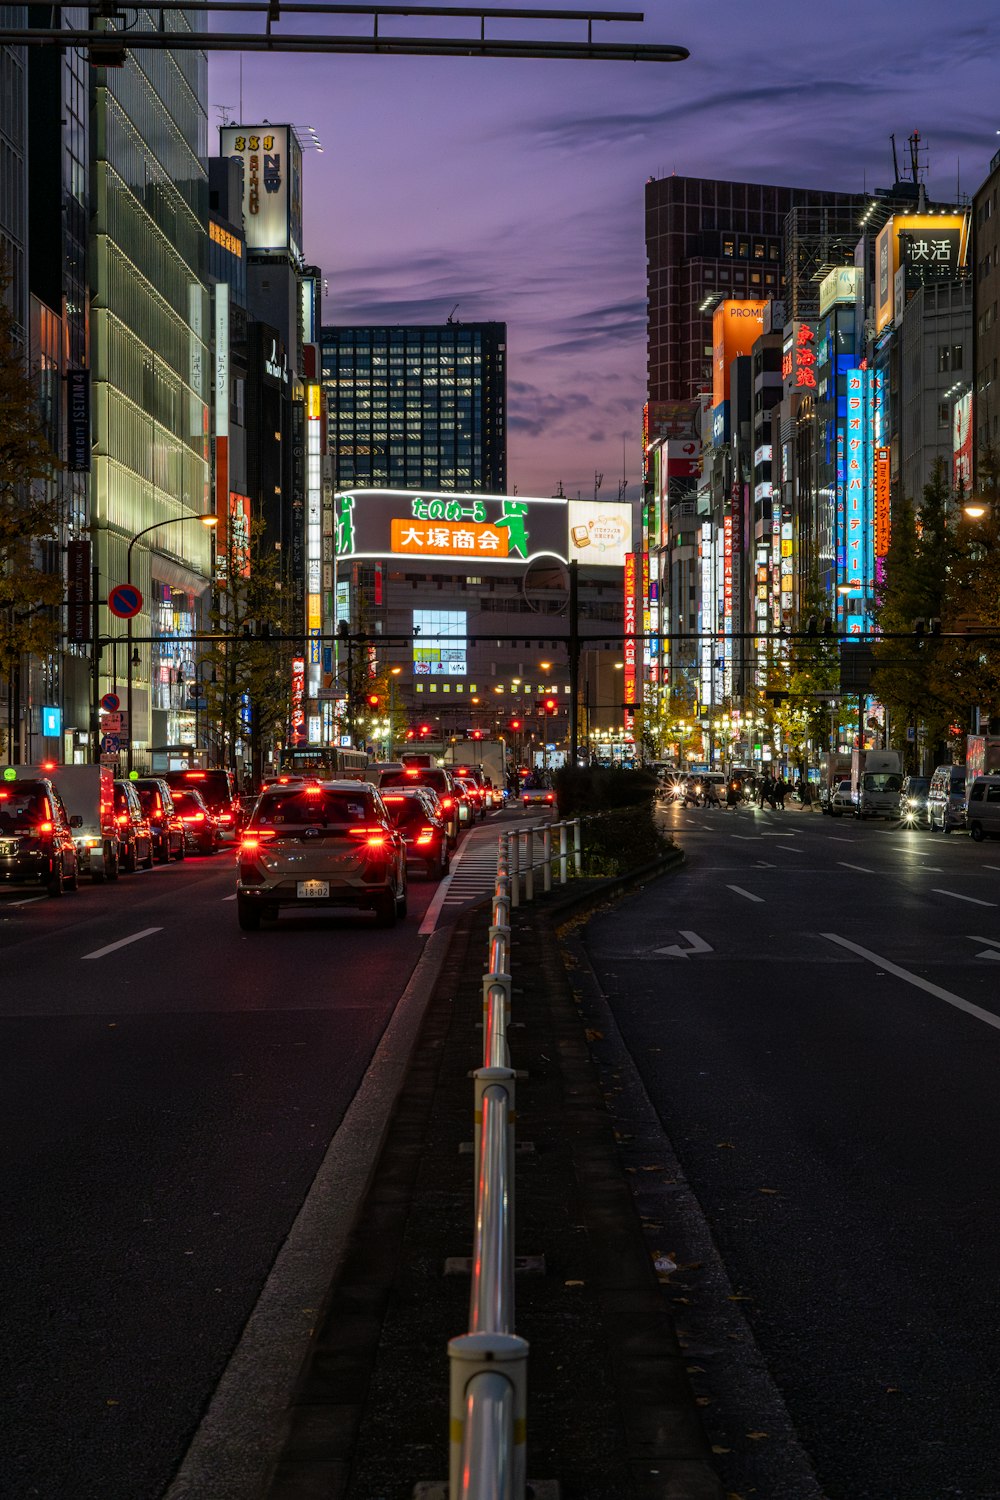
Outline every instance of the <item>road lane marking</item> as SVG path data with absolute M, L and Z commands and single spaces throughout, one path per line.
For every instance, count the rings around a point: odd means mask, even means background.
M 853 843 L 858 841 L 857 840 L 840 836 L 834 836 L 830 835 L 828 837 L 830 841 L 843 842 Z
M 838 861 L 837 863 L 843 867 L 846 868 L 864 873 L 876 873 L 868 867 L 862 867 L 848 862 Z
M 4 903 L 4 909 L 8 906 L 13 907 L 18 907 L 29 904 L 34 904 L 41 901 L 50 899 L 47 894 L 46 895 L 23 898 L 15 902 Z
M 747 900 L 758 903 L 763 903 L 764 899 L 759 896 L 754 894 L 739 886 L 735 885 L 728 885 L 729 889 L 742 896 Z
M 233 893 L 221 899 L 224 901 L 235 901 L 237 898 L 236 893 Z
M 976 904 L 987 907 L 995 907 L 996 903 L 966 896 L 961 894 L 937 888 L 932 888 L 934 893 L 941 894 L 973 904 Z
M 731 835 L 732 838 L 744 841 L 756 841 L 756 836 L 737 835 Z
M 983 868 L 988 870 L 1000 872 L 1000 866 L 983 865 L 982 869 Z
M 969 940 L 976 942 L 984 942 L 990 945 L 987 949 L 976 954 L 976 957 L 994 960 L 1000 960 L 1000 942 L 991 938 L 973 935 L 969 935 Z
M 780 845 L 776 845 L 775 848 L 784 850 L 787 852 L 796 852 L 794 853 L 804 852 L 799 850 L 793 846 Z
M 678 930 L 680 937 L 689 943 L 691 947 L 685 948 L 678 944 L 661 947 L 654 950 L 656 955 L 686 958 L 693 953 L 706 953 L 714 951 L 712 947 L 695 933 L 691 931 Z
M 163 927 L 151 927 L 129 936 L 81 957 L 85 960 L 90 959 L 98 959 L 146 937 L 161 931 Z
M 823 938 L 851 951 L 889 973 L 982 1021 L 1000 1031 L 1000 1017 L 906 970 L 877 954 L 833 933 L 820 933 Z

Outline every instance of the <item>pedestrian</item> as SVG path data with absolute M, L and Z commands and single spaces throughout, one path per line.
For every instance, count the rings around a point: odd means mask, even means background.
M 709 780 L 706 784 L 705 797 L 705 807 L 717 807 L 721 806 L 716 785 L 713 781 Z
M 785 810 L 785 798 L 789 790 L 788 785 L 783 777 L 779 776 L 775 783 L 774 791 L 775 795 L 775 801 L 778 808 L 783 811 Z

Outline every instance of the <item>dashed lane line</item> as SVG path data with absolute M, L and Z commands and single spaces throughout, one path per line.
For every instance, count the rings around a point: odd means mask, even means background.
M 83 960 L 99 959 L 109 954 L 162 930 L 162 927 L 157 926 L 146 929 L 119 940 L 104 947 L 82 956 Z
M 763 904 L 765 899 L 737 885 L 729 884 L 728 888 L 739 895 L 752 902 Z
M 834 933 L 820 933 L 823 938 L 857 955 L 887 972 L 947 1003 L 994 1028 L 1000 1030 L 1000 1017 L 907 970 L 879 955 Z
M 954 899 L 962 900 L 971 904 L 976 904 L 981 906 L 995 908 L 997 903 L 989 901 L 986 901 L 939 888 L 933 888 L 934 893 L 948 896 Z

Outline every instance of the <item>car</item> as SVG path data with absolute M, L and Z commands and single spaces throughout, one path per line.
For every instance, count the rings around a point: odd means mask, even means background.
M 903 781 L 900 796 L 899 815 L 901 825 L 906 828 L 915 827 L 923 828 L 927 826 L 927 812 L 930 777 L 906 776 Z
M 219 847 L 219 832 L 216 819 L 199 790 L 189 787 L 171 787 L 174 804 L 180 815 L 184 827 L 185 845 L 187 851 L 206 855 L 214 853 Z
M 449 872 L 450 855 L 443 809 L 435 792 L 428 787 L 400 787 L 386 790 L 382 796 L 391 819 L 405 840 L 408 863 L 421 864 L 432 879 L 440 879 Z
M 458 796 L 464 800 L 468 807 L 468 820 L 470 824 L 485 817 L 486 810 L 481 789 L 476 782 L 466 776 L 454 776 Z
M 839 817 L 847 813 L 853 813 L 854 809 L 851 780 L 847 778 L 837 782 L 829 799 L 829 815 Z
M 81 815 L 69 816 L 54 784 L 46 778 L 16 778 L 0 782 L 0 883 L 18 886 L 42 885 L 52 897 L 61 896 L 66 889 L 77 890 L 79 881 L 79 861 L 73 830 L 82 824 Z
M 134 872 L 141 866 L 147 869 L 152 868 L 154 861 L 154 845 L 149 821 L 144 812 L 138 793 L 129 780 L 115 780 L 114 785 L 115 820 L 118 827 L 120 868 L 126 872 Z
M 459 832 L 464 823 L 460 823 L 459 809 L 460 801 L 451 772 L 445 768 L 426 765 L 411 761 L 406 763 L 371 764 L 367 769 L 366 778 L 381 791 L 389 788 L 403 786 L 429 786 L 436 792 L 445 815 L 449 847 L 454 848 L 457 843 Z
M 316 781 L 271 786 L 261 793 L 239 845 L 236 903 L 239 926 L 246 931 L 258 931 L 263 920 L 276 920 L 282 908 L 302 910 L 349 907 L 373 911 L 378 927 L 391 927 L 407 910 L 406 845 L 377 789 L 367 781 Z
M 994 775 L 974 776 L 970 786 L 965 818 L 966 826 L 971 837 L 976 842 L 981 842 L 988 837 L 1000 837 L 1000 776 Z
M 166 863 L 172 858 L 179 862 L 185 858 L 185 833 L 183 821 L 175 805 L 170 787 L 161 777 L 138 777 L 132 783 L 136 790 L 143 810 L 149 822 L 153 842 L 154 856 L 157 862 Z
M 235 844 L 238 840 L 241 823 L 240 801 L 237 792 L 234 772 L 227 768 L 189 768 L 164 772 L 163 777 L 172 789 L 195 789 L 201 794 L 209 810 L 215 818 L 219 840 Z
M 928 793 L 927 816 L 928 827 L 932 831 L 939 830 L 946 834 L 957 828 L 966 826 L 966 772 L 964 766 L 945 764 L 936 768 L 932 775 Z
M 522 806 L 527 807 L 533 805 L 555 806 L 556 795 L 553 789 L 546 787 L 522 785 L 520 796 Z

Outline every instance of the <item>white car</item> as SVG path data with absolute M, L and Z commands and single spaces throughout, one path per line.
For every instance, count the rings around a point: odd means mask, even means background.
M 848 813 L 853 813 L 854 807 L 852 796 L 852 784 L 849 778 L 838 782 L 835 787 L 829 801 L 829 815 L 838 817 Z
M 521 791 L 521 801 L 523 806 L 536 805 L 545 805 L 554 806 L 556 799 L 556 793 L 550 788 L 530 788 L 524 787 Z

